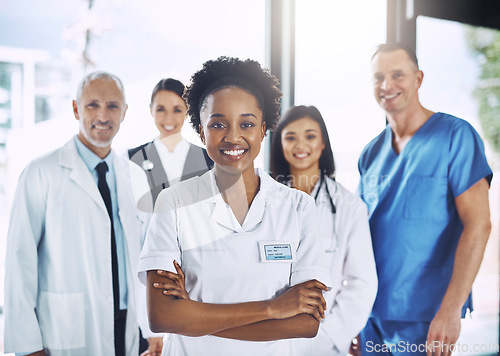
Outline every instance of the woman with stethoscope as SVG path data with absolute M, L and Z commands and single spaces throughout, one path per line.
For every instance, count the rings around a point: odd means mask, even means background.
M 187 141 L 180 133 L 187 117 L 187 105 L 183 97 L 185 87 L 183 83 L 173 78 L 166 78 L 159 81 L 153 89 L 150 102 L 150 112 L 160 135 L 152 141 L 128 150 L 128 154 L 131 162 L 131 179 L 138 207 L 144 220 L 149 220 L 142 212 L 151 213 L 159 193 L 164 189 L 172 185 L 195 176 L 199 176 L 212 168 L 213 163 L 204 149 Z M 142 355 L 157 355 L 162 350 L 162 334 L 153 334 L 147 327 L 144 313 L 139 313 L 142 332 L 140 340 L 140 351 L 149 350 Z M 147 227 L 147 223 L 144 223 L 144 231 Z M 141 299 L 145 293 L 139 293 Z M 146 303 L 142 299 L 139 303 Z M 147 338 L 147 342 L 143 337 Z
M 315 198 L 320 225 L 319 243 L 323 245 L 332 279 L 333 289 L 324 296 L 329 307 L 317 336 L 312 339 L 297 339 L 295 343 L 300 355 L 345 355 L 349 350 L 353 339 L 364 326 L 369 316 L 377 292 L 377 278 L 369 229 L 367 209 L 362 201 L 334 180 L 335 167 L 327 129 L 321 114 L 314 106 L 297 106 L 289 109 L 281 118 L 273 136 L 271 151 L 271 165 L 272 175 L 277 181 L 305 192 Z
M 148 315 L 153 331 L 171 333 L 162 353 L 169 355 L 249 355 L 296 355 L 292 338 L 315 336 L 326 308 L 322 292 L 328 290 L 330 277 L 324 262 L 325 256 L 317 241 L 316 209 L 312 197 L 278 183 L 254 164 L 267 130 L 273 127 L 278 119 L 280 93 L 276 78 L 254 61 L 221 57 L 203 64 L 203 68 L 193 75 L 186 94 L 192 126 L 197 130 L 215 164 L 213 169 L 201 176 L 181 182 L 162 191 L 158 197 L 138 267 L 139 277 L 146 286 L 148 294 Z
M 213 167 L 213 163 L 207 154 L 205 149 L 188 142 L 180 133 L 187 115 L 187 106 L 183 96 L 185 88 L 183 83 L 175 79 L 169 78 L 158 81 L 151 94 L 150 111 L 160 135 L 151 142 L 128 150 L 130 160 L 134 162 L 143 169 L 146 175 L 154 204 L 160 191 L 178 182 L 192 177 L 201 175 Z

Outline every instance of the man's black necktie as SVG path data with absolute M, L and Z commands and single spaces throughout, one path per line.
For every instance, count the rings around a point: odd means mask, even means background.
M 125 337 L 126 319 L 121 317 L 120 309 L 119 286 L 117 252 L 114 227 L 113 215 L 110 191 L 106 179 L 106 173 L 108 170 L 108 165 L 103 160 L 95 168 L 98 175 L 98 188 L 103 199 L 110 219 L 111 227 L 112 274 L 113 288 L 114 312 L 114 334 L 115 356 L 125 356 Z
M 95 168 L 97 172 L 98 176 L 98 188 L 106 206 L 110 220 L 111 226 L 111 235 L 112 267 L 112 271 L 114 306 L 114 312 L 115 314 L 120 311 L 119 302 L 119 291 L 118 268 L 117 255 L 112 208 L 111 198 L 110 191 L 108 185 L 106 181 L 106 173 L 108 170 L 108 166 L 105 161 L 101 161 Z

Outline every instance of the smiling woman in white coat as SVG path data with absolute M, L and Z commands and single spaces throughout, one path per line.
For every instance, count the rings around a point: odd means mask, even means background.
M 280 182 L 305 192 L 315 198 L 320 225 L 318 243 L 325 252 L 333 284 L 332 290 L 325 294 L 328 310 L 316 337 L 311 339 L 299 339 L 294 342 L 299 355 L 346 355 L 353 339 L 365 325 L 370 313 L 377 292 L 377 278 L 369 228 L 367 208 L 360 198 L 348 191 L 334 179 L 335 167 L 327 129 L 321 113 L 313 106 L 297 106 L 289 109 L 282 117 L 275 131 L 271 148 L 271 165 L 273 177 Z
M 128 174 L 128 162 L 111 150 L 111 143 L 120 126 L 127 108 L 121 81 L 114 75 L 102 71 L 88 74 L 81 82 L 73 108 L 80 127 L 79 133 L 68 141 L 64 146 L 32 161 L 21 174 L 13 205 L 7 240 L 5 296 L 5 351 L 26 354 L 59 356 L 118 355 L 137 355 L 139 331 L 136 319 L 136 279 L 135 272 L 140 250 L 140 221 L 138 220 Z M 104 161 L 108 168 L 104 182 L 100 180 L 94 167 Z M 98 187 L 98 183 L 107 184 L 109 200 L 105 200 Z M 109 208 L 104 201 L 111 201 Z

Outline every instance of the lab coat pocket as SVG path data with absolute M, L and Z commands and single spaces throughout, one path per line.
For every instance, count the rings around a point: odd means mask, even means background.
M 424 221 L 440 221 L 447 220 L 448 216 L 447 209 L 447 179 L 443 177 L 421 176 L 413 176 L 409 178 L 405 194 L 404 215 L 405 219 Z
M 40 292 L 39 303 L 37 310 L 44 346 L 50 349 L 73 349 L 85 347 L 85 334 L 84 297 L 83 293 L 62 293 Z

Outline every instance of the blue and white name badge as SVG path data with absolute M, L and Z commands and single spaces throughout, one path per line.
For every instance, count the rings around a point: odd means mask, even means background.
M 295 253 L 295 247 L 293 243 L 284 242 L 280 241 L 259 241 L 259 248 L 260 252 L 261 262 L 296 262 Z

